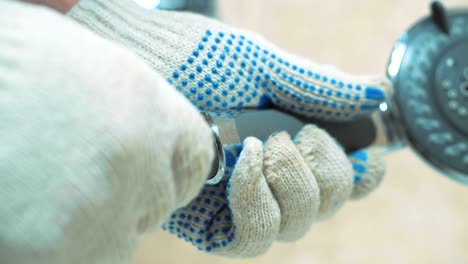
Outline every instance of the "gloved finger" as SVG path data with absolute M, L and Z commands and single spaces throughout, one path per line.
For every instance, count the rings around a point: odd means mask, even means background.
M 367 149 L 358 151 L 350 155 L 349 157 L 353 165 L 354 177 L 354 186 L 353 191 L 351 195 L 351 199 L 359 199 L 364 197 L 377 188 L 381 182 L 385 173 L 385 163 L 382 157 L 382 153 L 378 149 L 372 148 Z
M 320 190 L 320 199 L 319 220 L 329 217 L 349 198 L 352 192 L 353 184 L 353 172 L 351 163 L 344 152 L 331 136 L 323 130 L 314 125 L 307 125 L 296 135 L 295 142 L 299 151 L 317 180 Z
M 169 220 L 163 225 L 163 229 L 190 243 L 201 251 L 212 252 L 216 254 L 223 254 L 223 252 L 230 252 L 230 250 L 223 250 L 223 248 L 231 248 L 235 235 L 236 229 L 232 219 L 232 214 L 227 202 L 226 190 L 228 183 L 224 181 L 214 186 L 210 185 L 205 185 L 203 189 L 191 203 L 173 213 Z M 230 176 L 242 151 L 243 145 L 230 145 L 225 147 L 226 162 L 225 175 Z
M 281 222 L 279 234 L 276 239 L 286 241 L 294 241 L 304 236 L 318 215 L 318 210 L 320 206 L 320 191 L 316 179 L 287 133 L 283 132 L 272 136 L 267 141 L 264 146 L 264 164 L 263 171 L 272 192 L 279 206 L 281 213 Z
M 378 109 L 379 105 L 391 96 L 391 82 L 384 76 L 357 76 L 346 73 L 332 66 L 324 66 L 308 61 L 278 50 L 277 53 L 280 57 L 272 64 L 275 74 L 269 76 L 268 86 L 271 90 L 268 94 L 273 103 L 284 109 L 288 110 L 301 115 L 319 118 L 326 120 L 348 120 L 357 118 L 361 116 L 369 114 Z
M 298 114 L 330 120 L 348 120 L 371 112 L 377 108 L 379 103 L 390 96 L 390 83 L 383 76 L 375 77 L 360 77 L 344 73 L 333 67 L 320 65 L 293 55 L 279 48 L 267 40 L 256 34 L 228 26 L 218 21 L 187 13 L 156 11 L 145 11 L 130 1 L 90 0 L 81 0 L 68 15 L 103 35 L 125 45 L 136 52 L 156 70 L 164 75 L 170 83 L 200 109 L 213 112 L 222 112 L 235 109 L 268 107 L 271 102 L 282 108 Z
M 235 237 L 228 251 L 224 252 L 224 255 L 234 256 L 253 257 L 263 254 L 271 246 L 278 234 L 281 220 L 280 213 L 280 209 L 270 189 L 262 171 L 263 165 L 263 147 L 262 142 L 254 138 L 247 138 L 244 142 L 244 146 L 228 184 L 227 200 L 232 213 L 233 220 L 235 231 Z
M 226 182 L 222 182 L 215 186 L 206 185 L 197 197 L 189 204 L 173 213 L 168 221 L 164 222 L 163 229 L 190 243 L 201 251 L 214 252 L 230 245 L 234 238 L 235 227 L 232 222 L 232 216 L 226 201 Z

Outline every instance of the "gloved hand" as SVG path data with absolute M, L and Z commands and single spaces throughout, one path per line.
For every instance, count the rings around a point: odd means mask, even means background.
M 136 56 L 127 50 L 100 37 L 62 16 L 48 10 L 13 1 L 1 0 L 0 5 L 0 237 L 0 263 L 42 264 L 69 263 L 130 263 L 139 234 L 150 228 L 157 227 L 177 208 L 187 204 L 200 190 L 210 169 L 210 162 L 213 157 L 211 132 L 198 111 L 179 93 Z
M 201 110 L 227 115 L 243 109 L 256 109 L 274 106 L 305 116 L 338 121 L 353 119 L 373 112 L 390 93 L 390 83 L 382 76 L 351 76 L 331 66 L 323 66 L 287 53 L 256 34 L 233 28 L 216 21 L 192 14 L 161 11 L 146 11 L 130 1 L 83 0 L 69 12 L 69 16 L 104 36 L 122 43 L 136 52 Z M 226 256 L 247 257 L 259 255 L 266 251 L 275 240 L 292 241 L 302 237 L 313 222 L 329 217 L 349 198 L 362 197 L 378 185 L 383 175 L 384 167 L 379 155 L 373 152 L 360 151 L 348 158 L 334 140 L 322 130 L 314 126 L 307 126 L 292 141 L 287 134 L 281 133 L 273 136 L 264 144 L 253 138 L 246 139 L 243 146 L 231 146 L 227 153 L 229 167 L 227 173 L 232 175 L 229 182 L 213 186 L 206 186 L 200 195 L 188 206 L 178 210 L 163 227 L 201 249 Z

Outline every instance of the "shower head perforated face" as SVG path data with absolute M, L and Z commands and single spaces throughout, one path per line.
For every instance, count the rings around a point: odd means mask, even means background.
M 445 10 L 439 2 L 433 2 L 432 7 L 432 16 L 423 19 L 417 23 L 406 32 L 395 46 L 388 69 L 388 74 L 393 82 L 395 90 L 394 99 L 400 121 L 405 129 L 405 133 L 411 146 L 428 161 L 447 175 L 461 182 L 468 183 L 468 10 Z

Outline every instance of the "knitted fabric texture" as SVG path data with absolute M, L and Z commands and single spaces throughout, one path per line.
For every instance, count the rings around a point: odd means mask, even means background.
M 42 264 L 83 263 L 131 263 L 139 234 L 162 223 L 173 211 L 189 202 L 200 190 L 209 171 L 213 152 L 210 131 L 195 107 L 135 55 L 124 48 L 100 37 L 69 19 L 47 9 L 15 1 L 1 0 L 0 5 L 0 144 L 0 255 L 1 263 Z
M 390 96 L 391 88 L 387 78 L 378 76 L 354 76 L 343 72 L 331 66 L 323 66 L 288 53 L 256 34 L 229 26 L 217 21 L 193 14 L 143 9 L 131 1 L 91 0 L 82 0 L 68 15 L 99 34 L 122 44 L 135 52 L 199 109 L 223 115 L 230 115 L 244 109 L 258 109 L 276 107 L 305 116 L 337 121 L 350 120 L 369 114 L 378 108 L 380 103 Z M 249 137 L 241 146 L 226 146 L 228 181 L 215 186 L 206 186 L 188 206 L 178 209 L 162 227 L 200 249 L 218 255 L 241 258 L 257 256 L 267 251 L 274 241 L 295 241 L 305 235 L 313 223 L 331 217 L 348 199 L 362 197 L 376 187 L 384 175 L 382 161 L 375 153 L 364 150 L 349 158 L 332 138 L 324 131 L 314 126 L 305 126 L 293 140 L 285 132 L 274 135 L 265 143 Z M 366 169 L 370 163 L 372 169 Z
M 163 11 L 145 10 L 129 0 L 120 1 L 100 0 L 82 0 L 68 15 L 104 36 L 122 43 L 136 52 L 180 91 L 201 110 L 224 113 L 228 110 L 250 108 L 263 108 L 272 103 L 276 106 L 300 114 L 330 120 L 348 120 L 376 110 L 381 102 L 389 95 L 390 85 L 387 79 L 383 77 L 352 76 L 330 66 L 323 66 L 287 53 L 256 34 L 230 27 L 222 23 L 193 14 Z

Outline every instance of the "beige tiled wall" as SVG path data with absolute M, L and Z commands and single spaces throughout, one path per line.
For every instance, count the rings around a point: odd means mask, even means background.
M 366 200 L 349 203 L 331 220 L 314 226 L 308 235 L 301 241 L 291 244 L 277 244 L 263 257 L 253 260 L 229 260 L 209 256 L 194 249 L 190 246 L 167 234 L 160 232 L 143 238 L 135 264 L 164 263 L 192 263 L 196 264 L 217 263 L 263 263 L 267 264 L 286 263 L 368 264 L 381 263 L 468 263 L 468 187 L 459 185 L 442 177 L 428 167 L 408 149 L 385 157 L 389 167 L 387 176 L 381 188 Z M 221 0 L 221 13 L 224 20 L 233 25 L 259 32 L 282 47 L 321 63 L 334 64 L 353 73 L 383 73 L 393 43 L 408 26 L 428 11 L 427 7 L 429 0 L 237 0 Z M 445 0 L 447 6 L 468 6 L 468 0 Z

